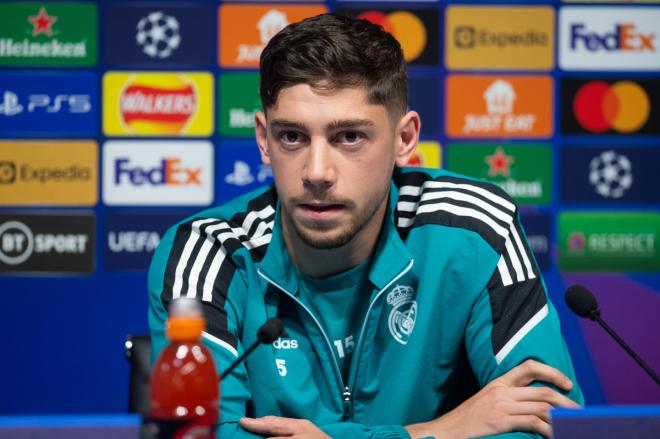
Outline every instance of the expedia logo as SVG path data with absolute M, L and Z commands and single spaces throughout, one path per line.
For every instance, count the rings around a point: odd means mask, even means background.
M 438 31 L 439 27 L 437 9 L 414 8 L 416 9 L 398 10 L 387 9 L 371 10 L 339 9 L 338 12 L 349 14 L 372 22 L 381 26 L 395 37 L 400 44 L 403 52 L 405 61 L 412 64 L 421 65 L 434 65 L 438 63 L 439 40 Z
M 487 28 L 477 28 L 473 26 L 458 26 L 454 32 L 454 43 L 457 48 L 462 49 L 473 49 L 477 47 L 494 47 L 502 49 L 509 47 L 546 47 L 549 43 L 550 36 L 546 33 L 532 29 L 522 32 L 515 32 L 493 31 Z
M 105 135 L 136 135 L 153 136 L 194 135 L 207 136 L 213 132 L 213 110 L 212 103 L 213 93 L 212 76 L 207 73 L 140 73 L 134 74 L 111 72 L 104 76 L 104 115 L 103 122 Z
M 97 170 L 98 164 L 98 145 L 93 141 L 63 140 L 61 141 L 0 141 L 0 200 L 0 205 L 10 206 L 17 205 L 41 205 L 92 206 L 96 204 L 98 196 Z
M 656 49 L 656 33 L 644 33 L 639 30 L 635 23 L 617 23 L 611 32 L 600 33 L 596 31 L 589 31 L 587 23 L 581 22 L 570 25 L 570 47 L 574 50 L 581 48 L 591 52 L 602 50 L 610 52 L 615 51 L 649 51 L 654 52 Z
M 50 271 L 54 272 L 63 271 L 88 272 L 92 270 L 93 240 L 93 217 L 89 215 L 55 215 L 51 216 L 33 215 L 23 215 L 17 216 L 1 215 L 0 220 L 0 271 Z
M 16 165 L 14 162 L 6 161 L 0 161 L 0 184 L 10 184 L 16 182 Z
M 450 5 L 447 9 L 445 31 L 446 50 L 445 54 L 446 64 L 449 69 L 495 69 L 548 70 L 554 66 L 554 9 L 549 6 L 504 6 Z
M 145 128 L 151 125 L 159 127 L 164 132 L 176 133 L 181 131 L 196 112 L 197 106 L 195 91 L 191 85 L 183 83 L 171 88 L 149 86 L 137 84 L 131 84 L 123 92 L 120 97 L 120 113 L 125 124 L 137 131 L 140 125 L 144 124 Z
M 92 176 L 92 170 L 88 167 L 86 167 L 76 164 L 64 167 L 46 166 L 40 167 L 36 167 L 29 164 L 23 164 L 18 167 L 18 180 L 21 182 L 37 182 L 42 184 L 51 183 L 61 183 L 86 182 L 90 180 Z

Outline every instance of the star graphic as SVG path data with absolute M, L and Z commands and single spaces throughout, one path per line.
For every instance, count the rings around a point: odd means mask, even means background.
M 32 36 L 36 36 L 42 33 L 50 37 L 53 34 L 52 27 L 55 22 L 57 22 L 57 16 L 49 16 L 44 6 L 42 6 L 39 11 L 38 16 L 29 16 L 28 21 L 33 25 Z
M 501 146 L 498 146 L 495 151 L 493 155 L 487 156 L 485 157 L 485 161 L 489 166 L 489 176 L 493 177 L 499 175 L 508 176 L 510 175 L 510 171 L 509 167 L 514 163 L 514 158 L 506 154 Z

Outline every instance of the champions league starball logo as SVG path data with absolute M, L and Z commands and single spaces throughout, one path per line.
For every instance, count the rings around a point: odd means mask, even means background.
M 401 344 L 406 345 L 411 334 L 414 328 L 417 316 L 417 303 L 413 298 L 413 288 L 409 286 L 397 285 L 387 296 L 387 303 L 393 307 L 389 315 L 388 322 L 389 329 L 394 339 Z

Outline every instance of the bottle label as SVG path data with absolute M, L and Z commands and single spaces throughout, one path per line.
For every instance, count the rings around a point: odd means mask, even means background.
M 214 439 L 216 430 L 217 423 L 210 417 L 197 417 L 199 418 L 177 420 L 157 419 L 145 419 L 145 427 L 149 432 L 153 438 L 162 439 Z

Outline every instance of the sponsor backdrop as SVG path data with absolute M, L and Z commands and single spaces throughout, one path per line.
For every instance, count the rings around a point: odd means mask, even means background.
M 167 227 L 183 217 L 273 181 L 270 168 L 261 164 L 252 135 L 254 112 L 260 110 L 257 69 L 259 56 L 267 41 L 287 24 L 331 9 L 379 23 L 401 42 L 410 73 L 410 106 L 423 116 L 422 143 L 412 162 L 415 166 L 442 167 L 499 184 L 521 204 L 521 219 L 561 321 L 588 404 L 660 403 L 660 391 L 610 339 L 591 322 L 573 317 L 563 303 L 564 290 L 573 283 L 582 283 L 596 293 L 604 316 L 656 370 L 660 370 L 657 322 L 660 303 L 660 1 L 623 4 L 550 1 L 370 1 L 164 1 L 0 1 L 0 296 L 3 313 L 0 330 L 7 335 L 0 368 L 3 380 L 0 413 L 53 413 L 124 412 L 127 404 L 128 366 L 122 354 L 126 334 L 147 332 L 146 270 L 152 253 Z

